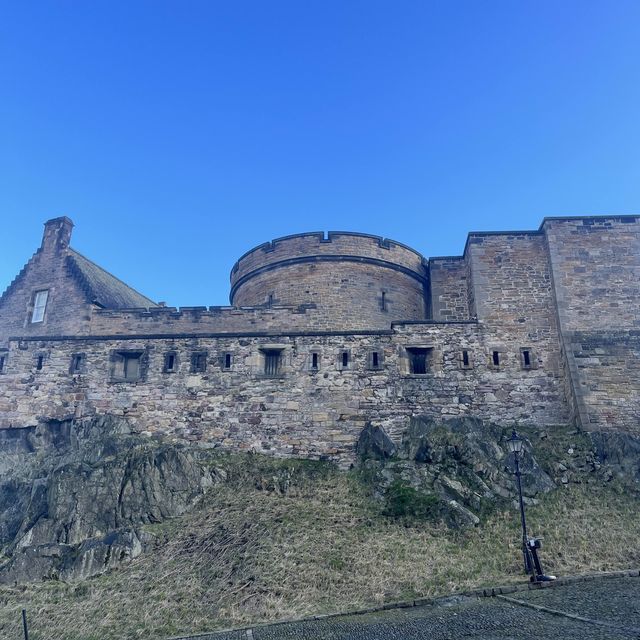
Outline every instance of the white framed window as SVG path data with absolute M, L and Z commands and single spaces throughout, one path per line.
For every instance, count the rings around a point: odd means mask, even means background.
M 43 321 L 45 313 L 48 297 L 49 291 L 47 290 L 36 291 L 34 298 L 33 310 L 32 312 L 31 323 L 38 323 Z

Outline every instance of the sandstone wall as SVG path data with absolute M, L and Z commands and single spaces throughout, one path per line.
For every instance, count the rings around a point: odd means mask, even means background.
M 544 236 L 537 232 L 524 232 L 516 234 L 470 234 L 466 252 L 472 274 L 474 306 L 478 319 L 488 323 L 503 325 L 518 330 L 532 331 L 542 329 L 555 321 L 555 308 Z
M 640 330 L 630 332 L 609 330 L 604 331 L 572 332 L 566 346 L 574 380 L 577 384 L 575 394 L 578 412 L 584 423 L 585 429 L 593 431 L 618 431 L 638 434 L 640 430 Z
M 587 430 L 640 432 L 640 378 L 638 372 L 638 331 L 640 327 L 640 218 L 631 216 L 573 219 L 546 219 L 542 226 L 546 239 L 562 345 L 563 363 L 572 420 Z
M 432 319 L 439 321 L 466 320 L 470 319 L 469 306 L 469 287 L 467 261 L 462 257 L 439 257 L 429 259 L 429 272 L 431 315 Z
M 424 283 L 395 270 L 354 262 L 313 262 L 283 266 L 251 279 L 241 286 L 233 302 L 240 306 L 247 304 L 265 304 L 271 295 L 275 304 L 299 305 L 315 304 L 334 330 L 388 328 L 393 320 L 421 320 L 426 318 Z
M 473 308 L 479 321 L 488 327 L 490 359 L 495 351 L 501 361 L 503 351 L 508 351 L 515 344 L 520 345 L 523 361 L 527 350 L 531 366 L 538 366 L 540 356 L 555 369 L 560 369 L 560 345 L 550 273 L 546 252 L 544 236 L 535 231 L 515 234 L 470 234 L 465 254 L 469 267 L 469 279 L 472 292 Z
M 510 425 L 517 421 L 541 425 L 558 424 L 566 420 L 566 406 L 555 360 L 538 347 L 539 361 L 537 368 L 523 369 L 517 342 L 508 346 L 500 369 L 488 366 L 488 345 L 494 339 L 481 324 L 471 322 L 444 324 L 424 323 L 400 325 L 392 331 L 355 335 L 256 336 L 205 338 L 104 339 L 86 338 L 12 342 L 5 373 L 0 376 L 0 427 L 32 425 L 41 417 L 61 418 L 81 414 L 125 414 L 140 430 L 229 448 L 311 457 L 328 456 L 347 464 L 352 460 L 356 439 L 366 422 L 383 425 L 392 436 L 398 437 L 411 416 L 421 414 L 437 417 L 471 415 Z M 143 353 L 142 380 L 135 382 L 113 381 L 114 352 L 137 350 Z M 406 347 L 431 348 L 430 364 L 426 375 L 410 374 Z M 264 374 L 265 349 L 282 349 L 282 371 L 276 378 Z M 192 373 L 192 353 L 206 353 L 206 372 Z M 165 355 L 170 352 L 176 355 L 176 372 L 164 373 Z M 81 373 L 69 373 L 73 354 L 83 354 Z M 461 358 L 462 349 L 468 352 L 472 365 L 465 369 Z M 317 354 L 318 370 L 311 369 L 313 352 Z M 231 367 L 225 370 L 225 354 L 231 354 Z M 348 351 L 348 365 L 343 367 L 342 352 Z M 38 356 L 44 356 L 42 370 L 36 367 Z M 378 353 L 378 367 L 373 365 L 372 352 Z
M 558 313 L 563 332 L 591 330 L 606 330 L 612 327 L 623 329 L 636 329 L 640 327 L 640 217 L 604 217 L 573 219 L 549 219 L 544 222 L 543 229 L 547 239 L 550 265 L 552 272 Z

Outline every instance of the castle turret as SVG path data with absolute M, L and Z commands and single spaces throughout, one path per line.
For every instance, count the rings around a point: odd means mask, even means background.
M 376 236 L 344 232 L 330 232 L 326 237 L 321 231 L 284 237 L 256 247 L 242 256 L 234 266 L 231 275 L 231 302 L 234 306 L 283 305 L 313 305 L 326 314 L 327 329 L 336 330 L 389 328 L 392 321 L 405 320 L 420 320 L 426 317 L 425 288 L 427 276 L 426 261 L 418 252 L 402 244 Z

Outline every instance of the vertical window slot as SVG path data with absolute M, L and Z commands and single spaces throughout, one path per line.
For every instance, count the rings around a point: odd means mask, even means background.
M 83 354 L 75 354 L 72 356 L 70 368 L 70 373 L 75 374 L 81 372 L 83 363 Z
M 177 362 L 178 364 L 177 354 L 174 352 L 169 352 L 165 354 L 163 371 L 166 373 L 173 373 L 177 371 Z

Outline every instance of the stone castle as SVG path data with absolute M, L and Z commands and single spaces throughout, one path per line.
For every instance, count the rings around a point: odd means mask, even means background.
M 72 221 L 65 216 L 47 221 L 41 245 L 0 298 L 0 428 L 32 426 L 43 420 L 108 414 L 126 416 L 139 432 L 226 448 L 334 460 L 348 465 L 365 424 L 382 427 L 393 440 L 400 440 L 412 415 L 440 418 L 471 416 L 509 426 L 524 423 L 546 428 L 569 423 L 588 431 L 640 432 L 640 216 L 546 218 L 538 230 L 470 233 L 462 256 L 426 258 L 403 244 L 371 235 L 341 232 L 296 234 L 252 248 L 238 260 L 231 271 L 231 306 L 174 308 L 153 302 L 71 248 Z

